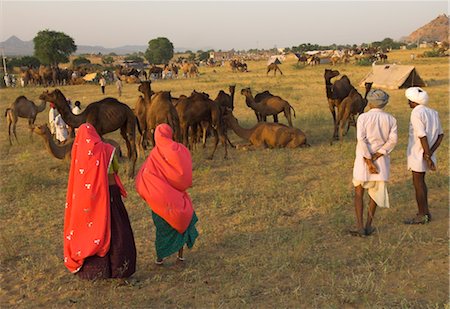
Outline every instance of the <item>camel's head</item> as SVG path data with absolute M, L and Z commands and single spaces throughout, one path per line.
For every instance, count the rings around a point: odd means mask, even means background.
M 367 82 L 365 84 L 365 88 L 367 94 L 371 89 L 373 84 L 373 82 Z
M 50 91 L 46 90 L 39 96 L 40 101 L 41 100 L 50 101 L 46 99 L 49 97 L 49 92 Z
M 204 99 L 208 99 L 209 98 L 209 94 L 208 94 L 204 92 L 198 92 L 195 90 L 193 90 L 191 94 L 191 97 L 196 97 L 194 96 L 201 97 Z
M 325 70 L 324 75 L 325 79 L 329 80 L 334 77 L 338 76 L 340 73 L 340 72 L 336 70 L 326 69 Z
M 144 93 L 151 91 L 151 81 L 141 81 L 140 86 L 139 84 L 138 90 L 139 92 Z
M 248 88 L 244 88 L 241 90 L 241 94 L 245 96 L 250 96 L 252 95 L 251 90 L 249 87 Z
M 49 131 L 47 124 L 43 124 L 38 126 L 34 125 L 33 124 L 32 131 L 38 135 L 42 136 L 46 135 L 46 132 Z
M 230 93 L 234 93 L 235 91 L 236 85 L 230 85 L 229 88 Z

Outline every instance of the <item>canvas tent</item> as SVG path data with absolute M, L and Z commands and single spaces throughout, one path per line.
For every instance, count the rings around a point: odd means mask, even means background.
M 273 64 L 271 63 L 280 64 L 283 63 L 280 61 L 285 59 L 286 58 L 282 55 L 279 55 L 275 56 L 271 56 L 268 61 L 267 64 L 268 65 Z
M 83 78 L 83 80 L 88 81 L 92 81 L 96 78 L 97 74 L 98 73 L 88 73 L 90 74 L 86 74 Z
M 391 65 L 376 65 L 372 66 L 372 70 L 361 82 L 361 87 L 367 82 L 373 82 L 372 87 L 376 88 L 377 87 L 381 88 L 394 89 L 405 88 L 415 86 L 421 87 L 426 86 L 425 82 L 421 78 L 416 70 L 414 66 L 390 64 Z

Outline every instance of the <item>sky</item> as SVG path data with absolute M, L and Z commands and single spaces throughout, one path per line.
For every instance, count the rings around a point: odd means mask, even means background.
M 14 35 L 25 41 L 32 40 L 40 30 L 48 29 L 63 32 L 73 38 L 77 45 L 95 45 L 109 48 L 127 45 L 147 45 L 149 40 L 159 37 L 166 37 L 173 43 L 175 48 L 228 50 L 233 48 L 237 50 L 255 48 L 292 47 L 304 43 L 325 45 L 338 44 L 358 44 L 379 41 L 387 37 L 397 40 L 429 22 L 443 13 L 448 14 L 449 1 L 283 1 L 136 1 L 10 1 L 0 0 L 0 42 Z

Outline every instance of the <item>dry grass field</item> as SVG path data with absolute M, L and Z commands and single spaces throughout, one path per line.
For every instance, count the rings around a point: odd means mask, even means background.
M 187 264 L 179 268 L 172 257 L 164 267 L 155 266 L 154 229 L 149 208 L 136 194 L 133 181 L 126 179 L 124 168 L 121 173 L 130 197 L 125 199 L 136 241 L 138 256 L 136 273 L 129 280 L 81 281 L 67 271 L 62 262 L 63 216 L 69 164 L 50 157 L 37 134 L 30 142 L 25 119 L 19 119 L 17 131 L 20 143 L 9 147 L 4 111 L 16 97 L 23 94 L 37 103 L 43 88 L 0 89 L 1 128 L 0 133 L 0 215 L 1 307 L 164 308 L 449 308 L 448 294 L 449 144 L 449 64 L 446 58 L 417 58 L 413 63 L 428 86 L 431 107 L 438 109 L 446 136 L 438 153 L 438 171 L 428 174 L 429 199 L 434 221 L 425 226 L 406 226 L 401 221 L 417 213 L 410 173 L 406 169 L 406 150 L 410 110 L 404 96 L 404 89 L 388 91 L 391 97 L 387 110 L 398 119 L 399 143 L 393 152 L 390 188 L 391 209 L 378 210 L 375 218 L 376 234 L 366 238 L 354 238 L 345 232 L 354 225 L 352 174 L 355 146 L 355 128 L 351 128 L 343 143 L 330 144 L 332 121 L 326 100 L 323 71 L 330 66 L 296 67 L 294 60 L 282 63 L 283 76 L 265 76 L 265 62 L 248 62 L 250 73 L 232 73 L 228 67 L 200 68 L 200 78 L 153 82 L 153 90 L 171 90 L 173 95 L 188 94 L 194 89 L 207 92 L 214 98 L 220 89 L 228 90 L 228 84 L 236 83 L 235 114 L 243 126 L 250 127 L 256 122 L 254 113 L 248 109 L 240 92 L 243 87 L 251 87 L 255 93 L 267 89 L 289 101 L 297 111 L 294 125 L 306 132 L 311 148 L 249 151 L 230 149 L 228 160 L 223 160 L 223 150 L 220 146 L 213 161 L 205 160 L 213 144 L 210 139 L 207 151 L 200 149 L 193 152 L 194 180 L 190 192 L 199 220 L 197 225 L 200 235 L 193 249 L 186 252 Z M 81 101 L 82 107 L 102 97 L 99 85 L 60 86 L 68 98 Z M 371 68 L 352 65 L 337 65 L 337 70 L 347 75 L 360 92 L 365 91 L 358 83 Z M 125 85 L 122 101 L 133 107 L 138 96 L 137 85 Z M 391 62 L 410 64 L 409 51 L 399 51 L 388 54 Z M 48 105 L 46 111 L 38 115 L 37 125 L 48 120 Z M 117 96 L 116 88 L 109 84 L 106 95 Z M 230 139 L 238 144 L 241 140 L 231 132 Z M 108 136 L 123 143 L 117 132 Z

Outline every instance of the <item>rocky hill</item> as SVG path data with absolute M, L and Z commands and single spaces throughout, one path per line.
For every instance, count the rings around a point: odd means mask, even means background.
M 407 42 L 415 42 L 419 41 L 421 42 L 425 41 L 429 42 L 440 41 L 445 41 L 449 42 L 450 35 L 449 34 L 449 18 L 446 14 L 442 14 L 432 21 L 416 30 L 404 39 Z

